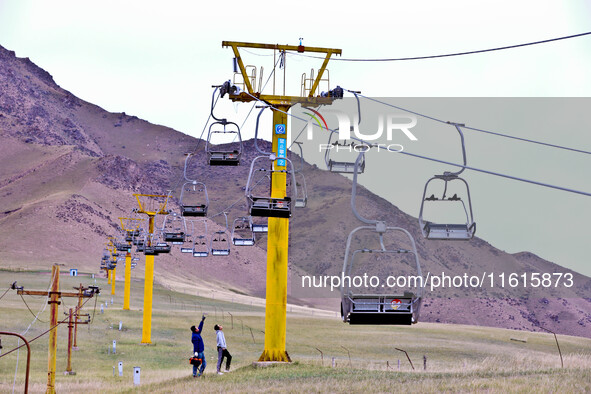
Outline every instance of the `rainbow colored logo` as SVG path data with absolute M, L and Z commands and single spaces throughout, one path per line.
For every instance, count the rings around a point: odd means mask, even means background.
M 314 113 L 305 112 L 303 113 L 311 117 L 311 119 L 315 120 L 318 125 L 322 130 L 323 126 L 320 121 L 321 120 L 324 125 L 324 129 L 328 130 L 328 127 L 326 122 L 324 118 L 319 112 L 314 110 L 315 109 L 308 108 L 309 110 L 313 112 Z

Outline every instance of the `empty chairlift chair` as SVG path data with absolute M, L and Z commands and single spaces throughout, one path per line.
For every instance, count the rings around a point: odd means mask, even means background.
M 446 175 L 437 175 L 431 178 L 425 186 L 419 216 L 419 223 L 423 236 L 428 239 L 439 240 L 469 240 L 473 238 L 476 228 L 476 224 L 473 219 L 472 207 L 469 188 L 467 183 L 464 179 L 452 174 Z M 426 204 L 431 205 L 445 203 L 450 207 L 452 204 L 459 205 L 463 208 L 465 222 L 459 223 L 437 223 L 424 220 L 423 216 L 424 208 Z M 465 201 L 455 193 L 451 196 L 447 196 L 448 183 L 453 181 L 464 186 L 466 194 L 467 206 Z M 437 196 L 434 193 L 427 197 L 427 192 L 429 184 L 436 179 L 444 182 L 443 193 Z
M 205 148 L 208 158 L 210 166 L 236 166 L 240 164 L 243 147 L 239 126 L 235 123 L 223 119 L 220 121 L 214 122 L 210 125 Z M 219 146 L 223 143 L 227 143 L 238 144 L 238 147 L 223 149 Z M 220 135 L 225 136 L 223 135 L 233 136 L 233 138 L 229 141 L 220 140 Z M 220 143 L 214 145 L 214 141 L 219 141 Z M 234 142 L 235 138 L 239 141 Z
M 425 238 L 435 240 L 469 240 L 473 238 L 476 230 L 476 224 L 473 217 L 472 205 L 468 183 L 464 179 L 458 176 L 464 171 L 466 164 L 466 153 L 463 134 L 460 127 L 464 125 L 452 123 L 460 134 L 461 139 L 463 158 L 463 167 L 458 172 L 445 172 L 441 175 L 436 175 L 429 179 L 425 186 L 419 214 L 419 225 L 423 235 Z M 445 205 L 446 207 L 461 206 L 464 214 L 462 218 L 466 221 L 456 221 L 452 223 L 439 223 L 425 220 L 423 216 L 425 205 L 435 206 L 436 205 Z M 437 181 L 433 184 L 442 182 L 442 193 L 436 195 L 433 193 L 428 197 L 428 188 L 432 181 Z M 460 190 L 454 189 L 450 192 L 449 184 L 460 186 L 462 192 L 465 191 L 464 198 L 457 195 Z
M 228 234 L 225 230 L 215 231 L 212 236 L 210 246 L 211 256 L 228 256 L 230 253 L 230 243 Z
M 194 222 L 191 220 L 189 220 L 185 222 L 186 232 L 183 244 L 181 244 L 180 249 L 181 253 L 193 253 L 193 236 L 195 232 Z
M 181 212 L 182 216 L 189 217 L 202 217 L 206 216 L 209 202 L 208 198 L 207 189 L 204 183 L 193 181 L 188 181 L 182 186 L 180 200 Z
M 410 325 L 418 322 L 423 291 L 424 283 L 416 281 L 406 288 L 395 291 L 381 292 L 383 288 L 371 289 L 382 293 L 361 292 L 344 279 L 341 289 L 341 314 L 343 321 L 352 325 L 357 324 L 388 325 Z M 381 248 L 362 248 L 351 251 L 351 241 L 354 235 L 360 231 L 371 231 L 376 232 L 376 227 L 365 226 L 357 228 L 351 232 L 348 238 L 343 267 L 343 277 L 351 277 L 352 265 L 360 265 L 363 261 L 364 257 L 373 256 L 388 264 L 396 261 L 396 266 L 388 268 L 388 272 L 399 272 L 403 267 L 409 270 L 414 270 L 413 276 L 421 277 L 421 270 L 415 243 L 411 235 L 404 229 L 396 227 L 388 227 L 384 226 L 379 234 Z M 385 248 L 382 237 L 383 233 L 401 233 L 407 237 L 410 248 Z M 410 271 L 405 276 L 410 277 Z
M 174 245 L 181 245 L 184 243 L 187 230 L 186 229 L 186 225 L 184 217 L 175 213 L 167 214 L 164 220 L 162 231 L 163 237 L 165 242 L 170 242 Z
M 291 216 L 293 206 L 291 197 L 287 195 L 280 197 L 272 197 L 268 192 L 267 195 L 254 195 L 253 190 L 256 185 L 254 181 L 254 175 L 258 172 L 266 172 L 270 174 L 270 179 L 273 179 L 273 175 L 280 173 L 284 173 L 293 193 L 297 196 L 297 186 L 293 169 L 293 165 L 289 159 L 282 158 L 278 159 L 273 156 L 259 156 L 254 159 L 251 164 L 250 170 L 245 192 L 247 200 L 250 216 L 288 218 Z M 286 170 L 278 170 L 274 168 L 278 160 L 284 160 L 290 165 L 291 171 Z M 256 163 L 262 159 L 271 161 L 270 169 L 268 168 L 255 167 Z M 286 195 L 288 189 L 286 186 Z
M 252 229 L 253 233 L 267 233 L 268 231 L 268 224 L 266 221 L 262 221 L 259 219 L 260 220 L 252 221 Z
M 337 140 L 332 143 L 332 136 L 337 131 L 332 131 L 329 135 L 328 143 L 327 144 L 330 148 L 325 150 L 325 161 L 327 168 L 330 172 L 354 174 L 355 170 L 355 157 L 359 153 L 355 148 L 356 144 L 352 141 L 348 145 L 346 141 L 341 141 Z M 365 156 L 359 164 L 357 172 L 360 174 L 364 173 L 365 165 Z M 349 155 L 353 154 L 352 160 L 344 161 L 346 153 L 340 152 L 341 151 L 348 151 Z M 364 151 L 368 146 L 364 146 Z M 335 159 L 340 157 L 340 160 Z
M 190 247 L 182 247 L 180 252 L 187 253 L 192 253 L 194 257 L 206 257 L 210 254 L 208 238 L 207 237 L 208 232 L 207 229 L 207 219 L 194 219 L 189 221 L 186 226 L 191 230 L 190 243 Z
M 295 170 L 297 193 L 295 203 L 295 208 L 306 208 L 308 199 L 308 194 L 306 182 L 304 174 L 302 173 L 304 166 L 303 150 L 300 142 L 294 141 L 292 145 L 295 144 L 299 148 L 300 154 L 300 163 L 299 168 Z
M 295 204 L 295 208 L 305 208 L 307 205 L 308 198 L 306 182 L 304 176 L 301 172 L 296 175 L 297 187 L 297 192 Z
M 238 246 L 251 246 L 255 244 L 255 235 L 252 228 L 252 222 L 251 217 L 239 217 L 234 220 L 233 224 L 231 237 L 232 239 L 232 244 Z
M 210 249 L 208 241 L 206 235 L 198 235 L 194 237 L 193 250 L 193 257 L 205 257 L 209 256 L 210 252 Z

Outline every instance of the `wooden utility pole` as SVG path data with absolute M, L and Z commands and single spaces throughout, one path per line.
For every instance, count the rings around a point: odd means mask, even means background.
M 84 323 L 79 323 L 79 319 L 80 313 L 82 307 L 82 303 L 84 291 L 88 290 L 90 288 L 84 287 L 81 282 L 80 287 L 74 287 L 74 289 L 78 290 L 78 304 L 76 309 L 74 327 L 73 346 L 73 350 L 77 350 L 77 330 L 78 324 L 86 324 Z
M 18 289 L 17 294 L 22 295 L 49 296 L 48 304 L 50 305 L 49 336 L 48 363 L 48 376 L 46 394 L 55 394 L 55 377 L 56 369 L 57 347 L 58 306 L 60 303 L 59 298 L 64 297 L 79 297 L 79 292 L 59 292 L 59 265 L 55 264 L 52 266 L 51 287 L 50 292 L 44 291 L 28 290 Z M 90 286 L 91 291 L 81 294 L 85 298 L 90 298 L 99 293 L 98 287 Z M 70 322 L 72 318 L 72 314 L 70 314 Z M 75 312 L 78 313 L 78 307 Z

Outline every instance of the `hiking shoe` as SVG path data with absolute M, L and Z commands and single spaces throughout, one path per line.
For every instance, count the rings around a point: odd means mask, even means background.
M 223 372 L 225 373 L 229 373 L 230 371 L 231 370 L 227 369 Z
M 223 375 L 224 373 L 220 371 L 218 371 L 217 374 L 219 375 Z

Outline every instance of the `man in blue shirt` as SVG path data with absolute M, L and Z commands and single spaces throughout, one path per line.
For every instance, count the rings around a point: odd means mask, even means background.
M 198 328 L 191 326 L 192 336 L 192 341 L 195 355 L 203 361 L 200 367 L 199 373 L 197 375 L 197 366 L 193 364 L 193 377 L 200 377 L 203 373 L 203 372 L 206 367 L 206 362 L 204 354 L 204 343 L 201 334 L 204 322 L 206 317 L 204 314 Z

